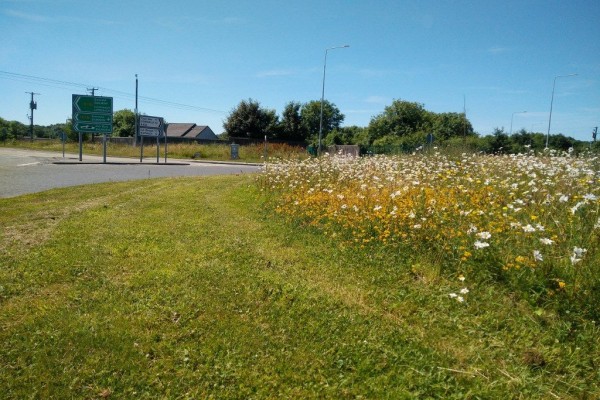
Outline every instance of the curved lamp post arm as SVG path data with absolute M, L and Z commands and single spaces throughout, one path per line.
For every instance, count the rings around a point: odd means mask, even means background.
M 510 131 L 510 135 L 512 135 L 513 125 L 513 121 L 515 113 L 516 114 L 527 113 L 527 111 L 523 111 L 521 112 L 513 112 L 511 118 L 511 124 Z

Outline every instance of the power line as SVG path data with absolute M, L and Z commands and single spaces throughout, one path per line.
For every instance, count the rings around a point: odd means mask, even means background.
M 89 90 L 90 85 L 82 84 L 73 82 L 35 76 L 4 71 L 0 71 L 0 77 L 6 79 L 17 81 L 30 83 L 33 82 L 43 86 L 56 87 L 62 89 L 80 88 L 79 89 Z M 193 110 L 206 111 L 218 113 L 226 113 L 226 111 L 180 103 L 144 96 L 139 96 L 140 100 L 146 103 L 158 105 L 183 110 Z M 99 90 L 110 93 L 114 93 L 116 98 L 127 99 L 134 99 L 135 95 L 133 94 L 113 89 L 102 87 L 92 87 L 96 90 Z

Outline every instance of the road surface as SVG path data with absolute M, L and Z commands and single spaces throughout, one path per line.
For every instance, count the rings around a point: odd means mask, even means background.
M 77 154 L 66 154 L 64 159 L 61 153 L 28 150 L 0 147 L 0 198 L 12 197 L 20 195 L 48 190 L 54 188 L 113 181 L 122 181 L 163 177 L 220 175 L 259 172 L 262 166 L 247 164 L 197 162 L 188 160 L 167 160 L 177 165 L 156 165 L 156 158 L 149 157 L 144 159 L 144 163 L 139 163 L 139 159 L 132 159 L 108 157 L 106 164 L 102 163 L 103 157 L 84 155 L 81 163 Z

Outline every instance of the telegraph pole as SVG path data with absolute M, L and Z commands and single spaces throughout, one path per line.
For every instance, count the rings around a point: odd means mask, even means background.
M 34 109 L 37 109 L 37 104 L 34 100 L 34 95 L 40 95 L 39 93 L 29 92 L 25 92 L 31 95 L 30 108 L 31 114 L 28 116 L 30 120 L 30 140 L 33 141 L 34 135 L 33 125 L 34 113 Z

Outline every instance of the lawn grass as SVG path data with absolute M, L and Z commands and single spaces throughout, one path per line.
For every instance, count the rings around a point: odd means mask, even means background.
M 251 175 L 224 177 L 164 179 L 104 184 L 70 188 L 0 200 L 0 381 L 2 399 L 39 398 L 336 398 L 600 398 L 600 333 L 595 321 L 570 321 L 551 311 L 532 307 L 499 283 L 459 281 L 454 277 L 433 273 L 426 257 L 409 252 L 359 251 L 350 247 L 339 248 L 334 240 L 315 230 L 288 223 L 268 212 Z M 448 294 L 467 286 L 466 302 L 449 301 Z

